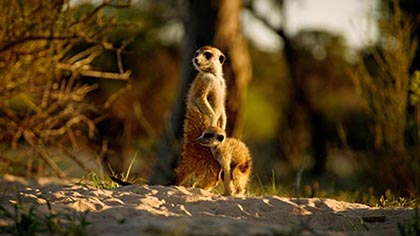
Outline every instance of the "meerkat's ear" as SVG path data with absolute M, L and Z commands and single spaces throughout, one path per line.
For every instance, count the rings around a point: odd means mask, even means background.
M 225 61 L 225 57 L 222 53 L 219 57 L 219 60 L 222 65 Z
M 225 138 L 224 135 L 220 134 L 218 135 L 217 136 L 217 140 L 220 142 L 222 142 L 224 139 Z

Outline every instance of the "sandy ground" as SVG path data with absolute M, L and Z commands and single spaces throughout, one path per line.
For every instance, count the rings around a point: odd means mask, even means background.
M 403 223 L 412 220 L 415 210 L 406 208 L 390 209 L 372 208 L 362 204 L 350 203 L 330 199 L 308 198 L 284 198 L 275 196 L 259 197 L 224 197 L 200 189 L 171 186 L 141 186 L 135 185 L 122 187 L 112 190 L 101 190 L 78 185 L 62 180 L 50 178 L 41 178 L 34 180 L 23 179 L 13 176 L 7 175 L 0 178 L 0 203 L 3 207 L 10 208 L 13 201 L 19 195 L 24 205 L 29 207 L 35 203 L 41 204 L 37 211 L 47 211 L 46 198 L 50 203 L 55 212 L 89 211 L 86 216 L 88 221 L 92 223 L 87 228 L 88 235 L 206 235 L 358 235 L 398 235 L 397 222 Z M 0 216 L 0 226 L 13 223 Z

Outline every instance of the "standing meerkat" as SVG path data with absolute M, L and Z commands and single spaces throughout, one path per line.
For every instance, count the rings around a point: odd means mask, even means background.
M 202 135 L 198 139 L 201 145 L 209 147 L 214 157 L 222 167 L 223 173 L 224 191 L 224 195 L 228 195 L 237 194 L 242 195 L 245 191 L 250 178 L 250 175 L 252 167 L 252 159 L 249 150 L 245 144 L 239 140 L 234 138 L 226 138 L 226 134 L 224 130 L 218 127 L 209 127 L 203 131 Z
M 226 125 L 225 96 L 226 98 L 226 84 L 223 75 L 222 66 L 225 60 L 225 56 L 216 48 L 209 46 L 204 46 L 196 51 L 195 55 L 192 62 L 198 73 L 192 83 L 187 96 L 186 107 L 186 114 L 184 122 L 184 141 L 181 162 L 175 171 L 178 185 L 198 187 L 209 190 L 217 185 L 219 172 L 221 167 L 213 157 L 209 149 L 202 146 L 197 139 L 206 127 L 215 126 L 225 129 Z

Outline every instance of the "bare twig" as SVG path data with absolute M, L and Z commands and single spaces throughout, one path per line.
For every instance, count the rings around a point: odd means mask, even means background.
M 35 135 L 31 132 L 26 130 L 22 133 L 27 143 L 30 144 L 33 149 L 38 153 L 41 158 L 53 171 L 57 176 L 61 178 L 65 178 L 67 176 L 66 175 L 57 165 L 51 158 L 45 148 L 40 145 L 35 144 Z
M 110 108 L 111 104 L 120 96 L 133 88 L 132 87 L 130 84 L 128 86 L 121 88 L 115 92 L 108 98 L 104 104 L 104 106 L 106 109 Z
M 83 70 L 85 71 L 80 71 L 80 74 L 84 76 L 94 77 L 99 78 L 109 79 L 120 80 L 127 80 L 129 79 L 131 75 L 131 71 L 129 70 L 122 74 L 109 72 L 104 72 L 88 70 Z
M 122 75 L 124 73 L 124 69 L 122 63 L 122 54 L 125 49 L 134 39 L 135 38 L 131 38 L 131 39 L 123 41 L 123 43 L 120 48 L 118 48 L 116 53 L 117 59 L 117 63 L 119 71 Z
M 92 172 L 92 169 L 91 169 L 85 165 L 83 161 L 82 161 L 75 155 L 69 150 L 60 143 L 55 142 L 55 145 L 61 150 L 75 162 L 85 171 L 88 172 Z
M 97 51 L 102 51 L 102 49 L 100 45 L 96 45 L 82 51 L 78 53 L 72 57 L 65 61 L 69 64 L 69 66 L 75 63 L 83 58 L 84 58 Z

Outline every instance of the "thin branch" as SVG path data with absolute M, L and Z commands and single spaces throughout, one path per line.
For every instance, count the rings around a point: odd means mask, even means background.
M 243 6 L 249 10 L 252 15 L 258 20 L 262 23 L 270 30 L 274 32 L 280 37 L 283 39 L 287 38 L 288 39 L 285 33 L 283 28 L 278 28 L 274 26 L 264 17 L 256 12 L 252 5 L 253 4 L 247 4 Z
M 128 40 L 123 41 L 123 43 L 120 48 L 117 49 L 117 62 L 118 68 L 120 73 L 124 73 L 124 70 L 122 62 L 122 54 L 125 48 L 134 41 L 134 38 L 131 38 Z
M 90 54 L 91 54 L 96 51 L 101 51 L 101 47 L 100 45 L 96 45 L 87 49 L 82 51 L 83 52 L 78 53 L 69 59 L 67 61 L 68 64 L 73 64 L 85 57 L 86 57 Z
M 97 164 L 100 168 L 102 166 L 102 162 L 103 163 L 105 158 L 108 151 L 108 144 L 107 140 L 103 140 L 101 148 L 101 151 L 97 157 Z M 102 168 L 101 169 L 102 171 Z
M 153 127 L 148 121 L 144 115 L 142 109 L 141 105 L 139 101 L 135 100 L 133 103 L 132 108 L 133 106 L 133 111 L 137 121 L 150 137 L 157 137 L 156 132 Z
M 108 98 L 104 104 L 104 106 L 106 109 L 110 109 L 109 108 L 114 101 L 121 95 L 127 92 L 133 88 L 131 87 L 133 86 L 129 85 L 128 86 L 121 88 L 115 92 Z
M 48 153 L 43 146 L 37 145 L 34 141 L 35 135 L 31 132 L 27 130 L 23 131 L 23 135 L 27 143 L 38 153 L 41 158 L 53 171 L 57 176 L 61 178 L 65 178 L 67 176 L 66 175 L 57 165 L 51 158 Z
M 54 142 L 55 145 L 67 155 L 78 165 L 85 171 L 88 172 L 92 172 L 92 169 L 91 169 L 84 164 L 80 159 L 69 150 L 60 143 L 56 142 Z
M 85 70 L 83 71 L 79 71 L 80 75 L 84 76 L 100 78 L 118 80 L 127 80 L 130 78 L 131 72 L 132 71 L 128 70 L 124 73 L 123 74 L 108 72 L 104 72 L 89 70 Z

